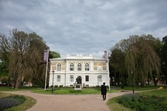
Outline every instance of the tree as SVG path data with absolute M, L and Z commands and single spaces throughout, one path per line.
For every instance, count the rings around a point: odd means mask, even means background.
M 123 52 L 119 49 L 116 48 L 114 49 L 115 48 L 111 49 L 111 54 L 109 58 L 110 62 L 108 63 L 110 63 L 110 67 L 112 67 L 112 69 L 110 71 L 110 73 L 112 73 L 111 71 L 114 70 L 114 74 L 113 75 L 115 79 L 115 82 L 118 83 L 119 86 L 121 81 L 121 83 L 126 85 L 127 83 L 126 78 L 127 80 L 127 76 L 125 64 L 125 56 L 124 52 Z
M 47 47 L 45 43 L 42 38 L 43 37 L 41 37 L 35 33 L 31 33 L 30 32 L 29 37 L 33 39 L 30 41 L 30 45 L 28 50 L 26 54 L 25 54 L 27 57 L 27 71 L 31 72 L 26 76 L 27 81 L 33 81 L 31 82 L 35 85 L 39 85 L 42 86 L 44 85 L 45 71 L 45 64 L 43 62 L 43 52 L 46 48 Z
M 141 83 L 143 86 L 145 83 L 146 79 L 148 79 L 148 75 L 155 78 L 159 78 L 160 72 L 160 59 L 156 52 L 155 51 L 153 46 L 158 42 L 155 42 L 160 40 L 156 39 L 150 35 L 145 35 L 137 36 L 139 35 L 135 35 L 131 36 L 127 39 L 122 40 L 122 41 L 117 44 L 116 44 L 114 48 L 117 49 L 121 50 L 125 55 L 125 64 L 127 71 L 129 79 L 129 83 L 131 81 L 133 82 L 134 80 L 136 87 L 139 87 L 139 83 Z
M 7 76 L 8 77 L 9 75 L 8 82 L 8 86 L 10 82 L 9 81 L 10 79 L 8 67 L 9 63 L 9 59 L 10 51 L 11 49 L 9 44 L 8 39 L 4 34 L 0 34 L 0 55 L 1 65 L 0 72 L 0 76 L 4 76 L 2 77 Z
M 43 50 L 47 47 L 45 43 L 42 38 L 35 33 L 32 33 L 28 34 L 22 31 L 18 31 L 17 29 L 13 29 L 12 33 L 11 31 L 9 37 L 5 37 L 7 36 L 1 34 L 0 39 L 1 40 L 0 43 L 1 43 L 0 48 L 0 59 L 3 61 L 5 61 L 8 67 L 9 71 L 9 78 L 12 78 L 16 89 L 19 87 L 24 80 L 24 79 L 29 77 L 29 80 L 33 80 L 33 78 L 37 77 L 41 77 L 43 76 L 37 76 L 43 72 L 44 68 L 39 66 L 41 63 L 43 59 Z M 40 71 L 41 73 L 39 73 Z M 42 69 L 42 72 L 41 71 Z
M 50 56 L 49 58 L 60 58 L 61 57 L 59 53 L 54 51 L 50 51 L 49 53 L 50 53 L 49 57 Z
M 161 52 L 161 57 L 162 61 L 161 59 L 162 63 L 161 61 L 162 64 L 162 68 L 161 66 L 162 70 L 162 76 L 164 76 L 166 80 L 167 83 L 167 34 L 165 37 L 164 36 L 162 40 L 163 44 Z

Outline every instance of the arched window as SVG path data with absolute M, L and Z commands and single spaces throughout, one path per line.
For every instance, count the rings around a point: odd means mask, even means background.
M 97 78 L 98 82 L 102 82 L 102 75 L 98 75 Z
M 89 64 L 87 62 L 85 65 L 85 71 L 89 71 Z
M 74 71 L 74 64 L 72 62 L 70 65 L 70 71 Z
M 102 69 L 102 64 L 100 62 L 98 65 L 98 71 L 101 71 Z
M 57 71 L 61 71 L 61 64 L 59 62 L 57 66 Z
M 78 71 L 81 71 L 82 67 L 81 69 L 82 66 L 80 62 L 78 65 Z

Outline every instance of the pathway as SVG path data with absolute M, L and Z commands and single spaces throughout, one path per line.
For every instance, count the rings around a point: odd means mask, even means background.
M 10 93 L 24 95 L 29 96 L 37 100 L 37 103 L 31 108 L 26 111 L 110 111 L 110 110 L 107 104 L 108 99 L 111 98 L 125 94 L 131 93 L 133 92 L 120 92 L 107 94 L 107 100 L 105 101 L 103 101 L 101 95 L 95 94 L 97 95 L 50 95 L 44 94 L 32 93 L 29 91 L 18 91 L 14 92 L 10 92 Z

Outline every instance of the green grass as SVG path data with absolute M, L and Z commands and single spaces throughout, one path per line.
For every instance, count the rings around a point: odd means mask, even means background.
M 21 104 L 17 106 L 12 107 L 4 110 L 5 111 L 24 111 L 30 108 L 35 104 L 36 104 L 36 100 L 30 97 L 26 96 L 25 95 L 26 100 Z M 13 94 L 5 93 L 0 92 L 0 98 L 11 96 L 13 96 Z
M 74 88 L 70 87 L 63 87 L 59 88 L 61 87 L 54 88 L 54 92 L 52 93 L 52 88 L 47 88 L 47 90 L 45 90 L 42 88 L 26 87 L 19 88 L 18 90 L 14 89 L 10 87 L 0 87 L 0 91 L 18 91 L 27 90 L 31 91 L 35 93 L 47 94 L 98 94 L 102 93 L 100 91 L 100 87 L 90 87 L 82 88 L 82 90 L 74 90 Z M 110 88 L 112 89 L 106 93 L 120 92 L 120 90 L 114 89 Z
M 15 89 L 11 87 L 0 87 L 0 91 L 14 91 L 27 90 L 33 90 L 38 88 L 32 87 L 22 87 L 18 89 Z M 40 89 L 41 89 L 41 88 L 40 87 Z
M 156 89 L 160 87 L 161 86 L 146 86 L 138 88 L 134 87 L 134 90 L 134 91 L 138 91 L 149 90 Z M 126 86 L 122 89 L 119 87 L 117 89 L 121 90 L 132 90 L 133 88 L 132 86 Z
M 139 93 L 142 95 L 157 95 L 161 97 L 167 97 L 167 89 L 165 90 L 166 89 L 162 90 L 158 90 L 146 92 Z
M 43 88 L 29 87 L 22 87 L 17 90 L 10 87 L 0 87 L 0 91 L 13 91 L 28 90 L 36 93 L 49 94 L 100 94 L 100 87 L 90 87 L 82 88 L 82 90 L 78 91 L 75 90 L 71 87 L 60 87 L 62 88 L 58 87 L 54 88 L 54 93 L 52 93 L 52 89 L 50 88 L 46 89 L 48 90 L 41 89 Z M 111 90 L 106 93 L 109 93 L 118 92 L 122 90 L 122 91 L 126 90 L 124 91 L 128 90 L 132 90 L 132 87 L 128 86 L 125 86 L 124 89 L 122 89 L 119 87 L 115 87 L 111 86 Z M 138 91 L 147 90 L 157 89 L 159 86 L 156 87 L 152 86 L 144 86 L 146 87 L 134 88 L 134 91 Z
M 115 98 L 110 99 L 107 103 L 109 107 L 111 110 L 112 111 L 134 111 L 130 109 L 125 107 L 122 105 L 116 102 L 119 97 L 115 97 Z
M 73 90 L 75 89 L 70 87 L 68 88 L 54 88 L 54 89 L 53 93 L 52 93 L 52 89 L 50 88 L 46 90 L 40 89 L 34 89 L 33 92 L 38 93 L 49 94 L 100 94 L 101 93 L 99 88 L 84 88 L 81 90 Z M 115 90 L 111 89 L 113 90 L 108 91 L 108 93 L 117 92 L 121 91 L 119 90 L 117 90 L 113 89 Z
M 112 111 L 136 111 L 134 110 L 133 110 L 129 108 L 127 108 L 122 105 L 118 103 L 117 104 L 118 99 L 122 96 L 118 97 L 116 97 L 109 100 L 107 103 Z M 163 89 L 165 90 L 160 90 L 148 91 L 140 93 L 139 94 L 139 95 L 146 96 L 151 96 L 155 95 L 153 96 L 166 97 L 167 99 L 167 90 Z M 165 100 L 165 104 L 167 105 L 167 100 Z M 153 102 L 154 100 L 153 98 L 151 101 L 150 99 L 150 104 L 152 100 Z

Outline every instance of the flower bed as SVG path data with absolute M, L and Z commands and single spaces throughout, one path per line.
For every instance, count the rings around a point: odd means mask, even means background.
M 0 98 L 0 111 L 4 110 L 4 109 L 19 105 L 20 104 L 22 103 L 27 99 L 23 96 L 16 95 L 12 96 L 9 96 L 4 98 Z

